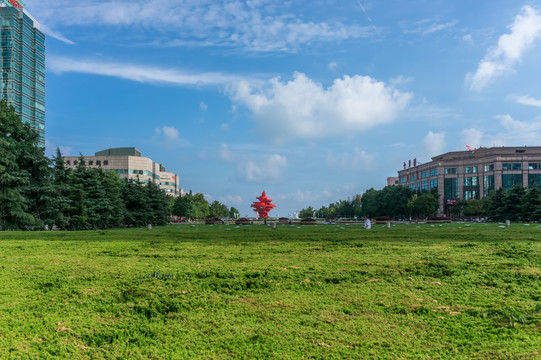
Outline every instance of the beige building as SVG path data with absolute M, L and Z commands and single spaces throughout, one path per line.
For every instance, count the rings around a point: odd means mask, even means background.
M 116 171 L 121 178 L 130 179 L 134 180 L 138 178 L 140 182 L 144 184 L 151 183 L 158 185 L 160 189 L 164 191 L 169 195 L 176 197 L 183 194 L 182 190 L 179 186 L 179 179 L 177 174 L 171 172 L 167 172 L 163 165 L 155 162 L 149 158 L 141 156 L 141 152 L 137 149 L 132 147 L 126 148 L 113 148 L 97 152 L 92 156 L 84 156 L 85 165 L 90 168 L 102 168 L 108 171 Z M 79 164 L 80 158 L 77 156 L 64 156 L 65 167 L 76 168 Z
M 524 187 L 541 186 L 541 147 L 494 147 L 462 151 L 450 152 L 433 157 L 431 162 L 419 165 L 415 159 L 413 165 L 404 163 L 404 169 L 398 171 L 399 185 L 407 186 L 416 191 L 428 191 L 432 189 L 437 189 L 439 195 L 440 213 L 448 213 L 448 209 L 459 199 L 480 199 L 487 196 L 491 192 L 500 188 L 509 189 L 519 184 Z

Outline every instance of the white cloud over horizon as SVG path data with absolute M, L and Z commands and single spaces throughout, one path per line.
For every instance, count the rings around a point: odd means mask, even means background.
M 332 151 L 329 151 L 326 158 L 326 162 L 327 166 L 345 171 L 358 171 L 362 169 L 366 171 L 368 169 L 374 169 L 374 167 L 372 166 L 375 156 L 374 154 L 368 154 L 366 151 L 357 148 L 353 149 L 351 154 L 345 152 L 340 154 L 336 154 Z
M 242 80 L 242 77 L 239 76 L 208 72 L 204 73 L 192 73 L 170 68 L 168 69 L 150 66 L 111 61 L 79 59 L 63 57 L 52 57 L 47 58 L 47 69 L 55 74 L 72 73 L 78 73 L 107 76 L 130 80 L 142 83 L 159 84 L 190 85 L 223 85 Z
M 431 131 L 430 130 L 423 140 L 423 145 L 425 149 L 428 156 L 431 157 L 443 153 L 446 146 L 445 133 L 436 133 Z
M 277 142 L 289 141 L 297 139 L 314 139 L 356 132 L 363 132 L 375 126 L 393 122 L 407 105 L 412 97 L 412 93 L 403 93 L 384 83 L 367 76 L 345 76 L 334 81 L 331 87 L 325 88 L 298 71 L 289 82 L 282 82 L 278 77 L 262 84 L 242 81 L 234 85 L 228 92 L 233 100 L 245 106 L 252 112 L 254 121 L 259 130 Z
M 524 54 L 532 45 L 537 40 L 541 37 L 541 16 L 536 9 L 530 6 L 524 6 L 521 11 L 515 18 L 513 24 L 509 26 L 510 32 L 499 37 L 497 45 L 489 49 L 484 57 L 480 62 L 478 68 L 475 73 L 468 73 L 465 80 L 470 89 L 476 91 L 481 91 L 501 76 L 514 72 L 514 65 L 519 62 Z
M 541 108 L 541 100 L 533 98 L 528 96 L 519 95 L 515 95 L 510 97 L 518 104 L 527 105 Z
M 237 179 L 243 182 L 261 182 L 265 183 L 271 181 L 279 179 L 283 174 L 287 165 L 287 159 L 285 156 L 276 154 L 262 156 L 258 159 L 247 159 L 243 161 L 240 161 L 236 171 Z
M 49 24 L 52 33 L 58 33 L 57 28 L 70 27 L 105 27 L 128 28 L 134 33 L 144 34 L 149 28 L 160 33 L 159 37 L 151 37 L 147 44 L 159 41 L 159 45 L 180 46 L 216 46 L 239 47 L 250 51 L 269 52 L 267 51 L 291 52 L 308 43 L 336 41 L 368 37 L 377 32 L 374 26 L 359 26 L 355 24 L 344 24 L 337 20 L 321 21 L 317 22 L 304 20 L 301 15 L 290 9 L 291 5 L 277 0 L 240 1 L 232 0 L 131 0 L 129 7 L 123 1 L 110 1 L 80 0 L 76 2 L 65 0 L 45 3 L 37 0 L 26 0 L 27 6 L 33 13 L 39 13 L 43 22 Z

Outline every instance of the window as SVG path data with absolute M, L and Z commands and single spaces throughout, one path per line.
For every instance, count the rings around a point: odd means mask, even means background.
M 485 177 L 484 175 L 483 186 L 484 197 L 488 196 L 493 190 L 494 192 L 494 175 L 486 175 Z
M 476 177 L 465 177 L 464 180 L 464 186 L 477 186 L 478 184 L 478 178 Z
M 512 188 L 517 185 L 523 186 L 522 185 L 522 181 L 523 179 L 522 174 L 503 174 L 502 177 L 502 186 L 504 190 L 507 190 Z
M 412 174 L 411 177 L 411 181 L 417 180 L 416 179 L 416 174 Z
M 437 189 L 438 187 L 438 179 L 431 179 L 430 182 L 430 189 Z
M 438 173 L 437 169 L 434 169 L 430 171 L 430 176 L 436 176 Z
M 457 178 L 447 178 L 445 179 L 444 180 L 444 199 L 458 199 L 459 195 L 459 179 Z
M 400 183 L 405 183 L 406 182 L 406 178 L 405 177 L 401 177 L 400 179 Z
M 104 160 L 103 163 L 103 165 L 108 165 L 108 160 Z
M 510 164 L 512 163 L 503 163 L 502 165 L 502 169 L 505 170 L 511 170 L 512 165 Z
M 96 160 L 96 164 L 97 166 L 101 166 L 101 160 Z
M 427 180 L 423 180 L 421 184 L 421 190 L 424 191 L 428 191 L 429 189 L 428 181 Z
M 77 166 L 78 165 L 78 161 L 76 160 L 74 160 L 73 163 L 74 166 Z
M 466 200 L 477 199 L 479 198 L 479 194 L 478 191 L 474 190 L 467 190 L 465 191 L 464 192 L 464 199 Z
M 494 165 L 492 164 L 488 165 L 484 165 L 484 169 L 485 173 L 487 171 L 493 171 L 494 169 Z
M 92 166 L 93 164 L 93 160 L 89 160 L 88 163 L 89 166 Z
M 429 177 L 429 173 L 428 171 L 424 171 L 423 173 L 422 171 L 422 178 L 425 178 Z
M 528 165 L 528 169 L 530 170 L 534 170 L 538 169 L 538 163 L 529 163 Z
M 515 170 L 521 170 L 522 166 L 522 164 L 520 163 L 513 163 L 512 165 L 512 169 Z
M 65 161 L 66 165 L 71 165 L 71 161 L 69 160 L 67 160 Z
M 457 174 L 457 168 L 445 168 L 445 174 Z

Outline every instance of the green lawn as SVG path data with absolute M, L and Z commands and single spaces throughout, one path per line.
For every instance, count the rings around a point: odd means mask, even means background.
M 358 226 L 278 226 L 277 230 L 266 226 L 172 226 L 160 228 L 78 232 L 0 232 L 0 359 L 86 358 L 129 359 L 194 359 L 262 358 L 281 359 L 408 359 L 412 358 L 487 359 L 541 359 L 541 227 L 515 225 L 502 229 L 496 224 L 446 225 L 397 225 L 389 230 L 377 224 L 369 232 Z

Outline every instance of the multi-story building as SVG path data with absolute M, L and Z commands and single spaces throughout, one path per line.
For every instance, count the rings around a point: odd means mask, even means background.
M 40 30 L 40 25 L 23 7 L 17 0 L 0 0 L 0 28 L 1 36 L 0 43 L 1 49 L 0 53 L 1 77 L 0 98 L 8 101 L 13 107 L 22 120 L 34 126 L 39 133 L 41 146 L 45 146 L 45 36 Z
M 509 189 L 517 185 L 525 187 L 541 186 L 541 147 L 495 147 L 491 148 L 482 148 L 466 151 L 450 152 L 433 157 L 431 162 L 419 164 L 415 161 L 413 166 L 404 164 L 404 169 L 398 172 L 400 185 L 407 186 L 416 191 L 426 191 L 437 189 L 439 196 L 439 213 L 448 213 L 449 207 L 456 203 L 457 199 L 480 199 L 500 188 Z
M 142 184 L 152 183 L 158 186 L 169 195 L 176 197 L 183 194 L 182 190 L 179 186 L 179 178 L 177 174 L 171 172 L 167 172 L 165 168 L 162 164 L 156 163 L 151 159 L 146 157 L 142 157 L 140 151 L 133 147 L 125 148 L 112 148 L 96 152 L 93 156 L 83 156 L 83 158 L 76 156 L 64 156 L 65 166 L 71 168 L 77 168 L 82 160 L 85 166 L 91 168 L 102 168 L 106 171 L 116 171 L 121 178 L 136 180 L 137 178 Z

